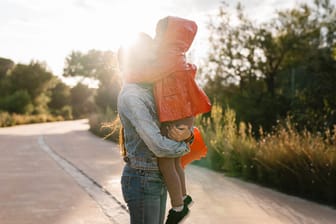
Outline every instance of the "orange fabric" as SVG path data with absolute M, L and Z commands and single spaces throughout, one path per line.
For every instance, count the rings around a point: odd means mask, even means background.
M 181 157 L 181 164 L 184 169 L 185 167 L 185 166 L 196 160 L 200 160 L 202 158 L 206 156 L 208 150 L 206 145 L 198 128 L 196 127 L 194 127 L 194 140 L 192 144 L 190 146 L 190 152 L 187 154 Z
M 198 114 L 209 112 L 211 110 L 211 106 L 210 101 L 206 95 L 203 91 L 196 83 L 194 79 L 197 67 L 190 65 L 189 70 L 182 71 L 176 72 L 157 82 L 156 83 L 153 90 L 155 98 L 157 108 L 157 112 L 159 117 L 160 122 L 172 121 L 181 119 L 186 117 L 195 116 Z
M 168 21 L 166 29 L 160 41 L 159 52 L 163 52 L 163 54 L 172 52 L 178 55 L 182 53 L 183 55 L 189 49 L 193 41 L 198 29 L 197 24 L 193 21 L 178 17 L 168 16 Z
M 141 70 L 128 72 L 124 73 L 124 78 L 126 82 L 145 83 L 155 83 L 153 90 L 156 103 L 159 120 L 161 122 L 172 121 L 181 119 L 203 113 L 211 111 L 211 104 L 209 99 L 201 88 L 195 83 L 196 66 L 186 62 L 185 54 L 191 45 L 197 32 L 197 24 L 193 21 L 177 17 L 169 16 L 166 29 L 160 39 L 156 40 L 158 45 L 157 56 L 154 65 L 145 67 Z
M 187 62 L 186 64 L 185 54 L 190 47 L 192 43 L 197 32 L 197 24 L 193 21 L 177 17 L 168 16 L 168 20 L 167 27 L 162 38 L 158 44 L 157 54 L 157 58 L 153 65 L 145 67 L 142 71 L 131 71 L 124 73 L 123 77 L 126 82 L 132 82 L 153 83 L 164 78 L 172 73 L 176 71 L 182 71 L 188 69 Z

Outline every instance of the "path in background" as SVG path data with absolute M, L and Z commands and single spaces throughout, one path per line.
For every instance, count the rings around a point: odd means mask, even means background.
M 0 224 L 104 224 L 117 223 L 124 224 L 129 223 L 128 215 L 122 197 L 120 187 L 120 175 L 123 163 L 119 155 L 118 146 L 111 142 L 102 140 L 89 132 L 87 120 L 72 121 L 27 125 L 0 129 Z M 190 165 L 186 170 L 188 191 L 193 197 L 195 202 L 191 209 L 191 213 L 185 223 L 192 224 L 202 224 L 206 223 L 217 224 L 225 223 L 240 224 L 266 223 L 279 224 L 294 224 L 298 223 L 311 224 L 327 224 L 335 223 L 336 217 L 336 210 L 314 203 L 286 195 L 248 183 L 199 167 Z

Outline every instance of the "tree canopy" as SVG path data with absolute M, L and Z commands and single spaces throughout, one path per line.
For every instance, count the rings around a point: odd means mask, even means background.
M 275 17 L 263 23 L 258 23 L 252 20 L 244 13 L 244 9 L 241 4 L 237 4 L 235 13 L 230 12 L 229 5 L 224 2 L 220 8 L 217 15 L 212 17 L 208 25 L 210 32 L 209 40 L 211 45 L 207 66 L 202 66 L 202 72 L 206 78 L 205 90 L 211 96 L 224 104 L 227 104 L 237 110 L 237 116 L 244 120 L 270 129 L 278 120 L 290 115 L 294 116 L 301 126 L 313 128 L 322 127 L 326 121 L 330 126 L 335 120 L 335 98 L 336 92 L 331 90 L 336 84 L 335 76 L 336 12 L 335 6 L 328 0 L 316 0 L 313 5 L 301 4 L 293 8 L 276 12 Z
M 115 53 L 110 51 L 103 51 L 91 50 L 86 53 L 84 53 L 77 51 L 73 51 L 66 59 L 64 71 L 64 77 L 74 77 L 89 78 L 94 79 L 99 81 L 99 85 L 95 97 L 95 102 L 98 107 L 103 110 L 111 109 L 116 110 L 117 106 L 117 97 L 120 90 L 121 84 L 117 66 L 117 61 Z

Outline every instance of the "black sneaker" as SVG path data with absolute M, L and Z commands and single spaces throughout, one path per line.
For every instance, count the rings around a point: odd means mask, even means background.
M 169 210 L 169 213 L 165 224 L 177 224 L 185 218 L 189 212 L 189 210 L 187 206 L 185 204 L 182 211 L 178 212 L 172 209 Z
M 193 201 L 190 195 L 187 195 L 185 199 L 183 200 L 184 204 L 184 205 L 189 206 L 193 204 Z

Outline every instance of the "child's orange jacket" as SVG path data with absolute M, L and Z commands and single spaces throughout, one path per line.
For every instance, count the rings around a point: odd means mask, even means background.
M 197 31 L 197 26 L 195 22 L 182 18 L 169 16 L 166 30 L 159 44 L 155 65 L 145 68 L 141 71 L 134 72 L 123 75 L 127 82 L 155 83 L 153 90 L 160 122 L 173 121 L 203 113 L 211 111 L 211 104 L 209 99 L 202 89 L 195 83 L 196 66 L 186 62 L 185 53 L 190 47 L 193 41 Z

